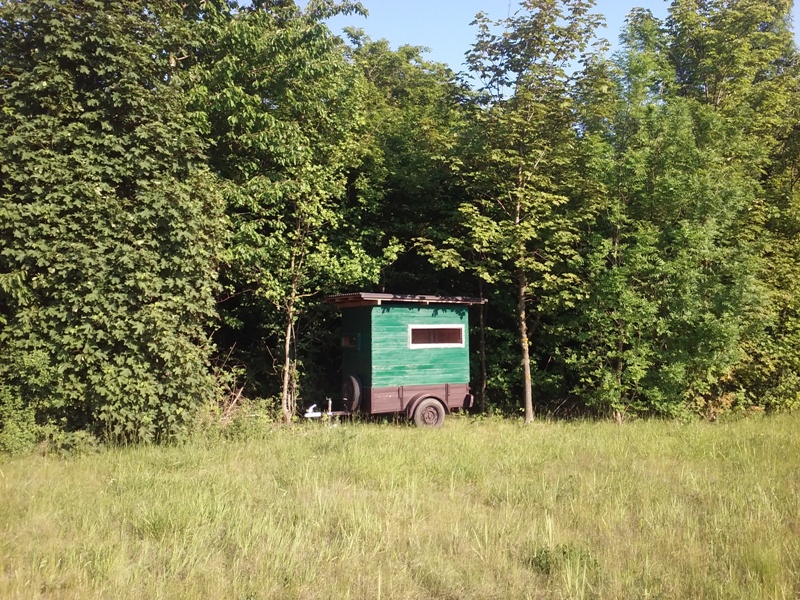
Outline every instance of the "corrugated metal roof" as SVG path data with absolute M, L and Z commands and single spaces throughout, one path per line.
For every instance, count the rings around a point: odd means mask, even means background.
M 428 304 L 459 304 L 464 305 L 483 304 L 488 301 L 482 298 L 455 296 L 442 296 L 419 294 L 396 294 L 360 292 L 328 296 L 324 301 L 343 307 L 354 305 L 380 305 L 384 303 L 405 303 Z

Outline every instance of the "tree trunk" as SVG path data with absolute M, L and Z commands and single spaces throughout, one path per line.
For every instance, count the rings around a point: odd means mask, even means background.
M 294 316 L 294 299 L 290 298 L 287 308 L 287 323 L 284 344 L 284 364 L 282 378 L 282 386 L 281 403 L 283 419 L 286 424 L 290 424 L 294 415 L 295 409 L 295 404 L 293 396 L 293 390 L 290 390 L 290 383 L 293 375 L 292 370 L 291 350 L 294 330 L 293 324 Z
M 292 347 L 294 343 L 294 327 L 295 313 L 299 296 L 299 277 L 302 270 L 305 254 L 305 249 L 303 245 L 304 236 L 303 223 L 298 219 L 296 229 L 298 236 L 297 245 L 291 256 L 290 269 L 292 276 L 291 284 L 286 302 L 286 328 L 284 344 L 284 364 L 282 376 L 282 384 L 281 405 L 284 422 L 290 425 L 296 411 L 296 390 L 295 379 L 296 359 L 292 359 Z
M 518 314 L 522 355 L 521 362 L 523 371 L 523 392 L 525 415 L 525 425 L 530 423 L 534 420 L 533 406 L 532 383 L 529 346 L 527 322 L 526 300 L 527 290 L 527 278 L 521 269 L 518 273 L 518 290 L 519 294 L 518 305 Z
M 528 283 L 524 268 L 526 250 L 524 240 L 519 232 L 520 236 L 517 241 L 518 245 L 517 268 L 518 292 L 518 313 L 521 349 L 522 353 L 521 362 L 523 373 L 523 399 L 525 415 L 525 424 L 530 424 L 534 419 L 533 408 L 532 379 L 531 374 L 527 319 L 527 305 L 526 300 L 528 288 Z M 515 225 L 518 229 L 522 222 L 522 206 L 518 196 L 516 203 Z M 517 173 L 518 179 L 517 183 L 519 192 L 524 189 L 524 173 L 521 163 Z

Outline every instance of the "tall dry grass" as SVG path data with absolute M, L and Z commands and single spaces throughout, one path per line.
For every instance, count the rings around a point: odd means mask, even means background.
M 455 419 L 437 431 L 373 424 L 299 427 L 292 430 L 252 429 L 246 439 L 231 440 L 211 435 L 184 446 L 120 448 L 67 459 L 44 456 L 0 460 L 0 598 L 556 598 L 800 598 L 800 416 L 783 416 L 725 423 L 636 422 L 625 424 L 540 422 L 526 428 L 514 422 Z

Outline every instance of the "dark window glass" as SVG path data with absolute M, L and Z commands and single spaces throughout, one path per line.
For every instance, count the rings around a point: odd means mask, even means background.
M 442 328 L 412 328 L 411 333 L 411 342 L 413 345 L 422 344 L 463 344 L 462 328 L 448 328 L 444 327 Z

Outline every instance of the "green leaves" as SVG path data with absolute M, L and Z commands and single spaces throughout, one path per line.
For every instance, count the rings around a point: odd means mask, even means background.
M 293 2 L 132 2 L 17 0 L 0 5 L 0 411 L 16 423 L 52 423 L 61 429 L 89 428 L 119 439 L 148 440 L 178 435 L 195 406 L 214 394 L 207 367 L 210 333 L 247 364 L 252 394 L 281 395 L 285 418 L 291 418 L 299 386 L 330 389 L 332 315 L 308 300 L 320 294 L 379 284 L 395 291 L 461 293 L 476 288 L 493 300 L 485 327 L 489 389 L 507 409 L 510 396 L 535 384 L 551 405 L 674 415 L 691 411 L 707 414 L 754 402 L 777 411 L 800 404 L 800 247 L 798 58 L 787 22 L 789 2 L 673 2 L 665 24 L 639 8 L 629 16 L 621 50 L 609 61 L 594 33 L 600 21 L 589 0 L 526 0 L 505 20 L 476 16 L 477 38 L 467 62 L 482 88 L 474 93 L 446 66 L 424 60 L 423 49 L 374 41 L 352 29 L 348 48 L 321 21 L 337 13 L 365 12 L 359 2 L 311 1 L 303 10 Z
M 572 330 L 564 316 L 551 327 L 565 337 L 570 329 L 578 344 L 562 344 L 560 351 L 574 384 L 573 390 L 598 409 L 673 415 L 692 410 L 712 417 L 737 403 L 743 406 L 753 401 L 734 374 L 751 360 L 747 350 L 751 336 L 757 335 L 770 297 L 759 277 L 759 243 L 749 233 L 763 201 L 762 180 L 755 165 L 764 155 L 756 135 L 741 133 L 751 125 L 738 120 L 750 101 L 740 80 L 734 98 L 722 78 L 709 88 L 710 72 L 724 68 L 722 59 L 694 64 L 690 53 L 709 51 L 703 45 L 715 36 L 730 36 L 732 32 L 712 31 L 733 22 L 730 17 L 741 8 L 707 4 L 700 8 L 676 1 L 672 6 L 669 36 L 649 14 L 633 12 L 623 38 L 627 48 L 617 56 L 619 106 L 606 129 L 595 119 L 599 135 L 588 149 L 593 153 L 590 162 L 601 169 L 595 176 L 605 183 L 590 198 L 597 221 L 587 224 L 593 234 L 585 239 L 585 300 L 580 304 Z M 742 27 L 736 44 L 745 43 L 757 26 L 737 21 Z M 756 70 L 766 74 L 771 68 L 764 61 Z M 724 46 L 715 46 L 715 52 L 726 52 L 735 44 Z
M 217 201 L 203 166 L 203 144 L 186 119 L 182 94 L 171 82 L 172 72 L 162 58 L 179 44 L 180 21 L 172 21 L 164 3 L 153 2 L 147 10 L 135 2 L 69 4 L 39 0 L 4 4 L 0 21 L 0 56 L 7 85 L 0 90 L 2 105 L 15 110 L 2 112 L 0 154 L 4 157 L 0 206 L 0 271 L 9 308 L 0 335 L 0 375 L 35 412 L 37 422 L 51 422 L 66 429 L 89 428 L 112 439 L 145 441 L 178 435 L 194 407 L 209 397 L 207 328 L 212 320 L 216 246 L 219 235 Z M 58 373 L 51 377 L 27 374 L 21 367 L 28 356 L 37 356 L 38 373 Z
M 302 13 L 294 5 L 274 6 L 264 3 L 218 15 L 214 26 L 203 29 L 203 60 L 192 70 L 193 109 L 207 129 L 211 145 L 210 165 L 221 181 L 230 226 L 224 284 L 230 297 L 242 296 L 240 305 L 232 307 L 229 323 L 246 321 L 237 314 L 257 313 L 261 322 L 254 325 L 263 338 L 257 347 L 283 359 L 280 369 L 283 416 L 289 421 L 294 413 L 296 367 L 294 329 L 305 308 L 305 299 L 323 290 L 375 281 L 384 258 L 364 252 L 363 241 L 375 234 L 368 228 L 362 227 L 352 175 L 359 168 L 364 155 L 359 72 L 346 59 L 342 42 L 317 20 L 337 12 L 362 11 L 358 3 L 311 2 Z M 263 355 L 248 358 L 252 365 L 264 363 Z
M 477 15 L 478 39 L 466 58 L 473 73 L 480 78 L 484 96 L 480 99 L 462 156 L 465 185 L 470 198 L 460 206 L 464 236 L 451 237 L 444 243 L 470 256 L 473 272 L 488 283 L 514 281 L 518 298 L 517 317 L 520 336 L 526 423 L 533 417 L 527 312 L 530 307 L 541 307 L 549 298 L 557 297 L 575 278 L 570 266 L 575 257 L 578 213 L 573 208 L 561 182 L 574 158 L 578 140 L 575 120 L 576 106 L 566 66 L 589 46 L 600 19 L 589 12 L 594 3 L 581 0 L 554 1 L 523 1 L 516 14 L 494 24 L 484 15 Z

